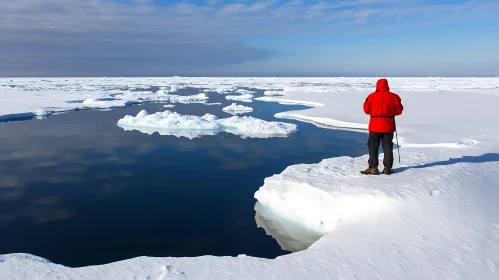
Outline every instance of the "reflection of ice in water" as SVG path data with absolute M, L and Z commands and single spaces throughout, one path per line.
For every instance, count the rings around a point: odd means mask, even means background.
M 220 132 L 217 130 L 186 130 L 164 129 L 155 128 L 141 127 L 132 127 L 120 126 L 126 131 L 131 131 L 136 130 L 141 132 L 147 134 L 151 135 L 157 132 L 159 135 L 168 136 L 174 136 L 178 138 L 184 137 L 190 139 L 192 139 L 204 136 L 210 136 L 215 135 Z
M 283 250 L 294 252 L 305 250 L 322 237 L 323 235 L 317 232 L 313 231 L 293 222 L 282 218 L 275 214 L 269 209 L 257 202 L 255 206 L 255 219 L 258 227 L 264 229 L 267 235 L 271 236 L 276 240 Z

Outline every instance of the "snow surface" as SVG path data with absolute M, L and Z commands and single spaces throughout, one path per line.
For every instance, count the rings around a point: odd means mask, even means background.
M 499 78 L 389 78 L 392 89 L 400 95 L 405 108 L 404 114 L 397 119 L 400 133 L 402 164 L 396 163 L 396 173 L 391 176 L 361 176 L 358 171 L 367 167 L 367 156 L 330 158 L 316 164 L 303 164 L 291 166 L 281 173 L 266 179 L 263 185 L 255 194 L 264 211 L 257 210 L 257 223 L 273 236 L 278 235 L 281 246 L 299 247 L 286 241 L 295 234 L 284 224 L 276 234 L 276 226 L 260 219 L 263 212 L 277 215 L 311 232 L 324 236 L 306 250 L 270 260 L 244 256 L 233 257 L 161 258 L 141 257 L 109 264 L 80 268 L 71 268 L 51 263 L 47 260 L 27 254 L 0 255 L 0 274 L 3 279 L 260 279 L 464 279 L 499 279 L 499 122 Z M 33 111 L 68 105 L 47 87 L 52 85 L 58 92 L 67 87 L 79 99 L 100 98 L 88 92 L 116 90 L 116 83 L 148 90 L 148 85 L 173 84 L 203 88 L 228 88 L 241 87 L 283 91 L 283 97 L 266 97 L 279 102 L 311 105 L 315 108 L 300 111 L 279 113 L 277 117 L 297 119 L 337 129 L 354 129 L 364 132 L 369 118 L 362 112 L 362 103 L 374 87 L 375 78 L 177 78 L 164 79 L 51 79 L 47 82 L 36 79 L 2 79 L 0 83 L 2 97 L 10 96 L 11 100 L 0 104 L 1 114 L 26 112 L 17 95 L 20 91 L 27 104 L 39 104 Z M 29 98 L 36 89 L 41 96 Z
M 498 90 L 475 90 L 440 92 L 398 92 L 402 99 L 403 104 L 409 104 L 403 115 L 397 118 L 400 144 L 406 147 L 446 147 L 450 148 L 473 145 L 477 143 L 468 139 L 478 140 L 480 134 L 494 134 L 497 122 L 494 116 L 497 105 Z M 286 104 L 300 104 L 315 107 L 307 110 L 282 112 L 274 115 L 279 118 L 295 119 L 333 128 L 358 130 L 367 132 L 369 117 L 363 114 L 362 105 L 369 91 L 333 92 L 319 92 L 285 91 L 286 96 L 265 97 L 257 98 L 261 101 L 274 101 Z M 306 102 L 300 100 L 306 98 Z M 339 99 L 342 102 L 334 102 Z M 426 102 L 423 106 L 421 102 Z
M 249 107 L 241 105 L 237 105 L 236 103 L 232 103 L 232 104 L 222 109 L 223 111 L 234 115 L 248 113 L 248 112 L 252 112 L 254 110 L 250 107 Z
M 145 110 L 141 110 L 135 117 L 128 115 L 118 121 L 118 125 L 126 130 L 137 130 L 144 133 L 150 134 L 157 132 L 161 135 L 172 135 L 178 137 L 185 137 L 191 139 L 207 135 L 214 135 L 223 131 L 238 135 L 244 138 L 258 138 L 281 137 L 297 132 L 297 125 L 278 122 L 270 122 L 251 117 L 234 117 L 223 119 L 218 119 L 215 115 L 207 114 L 201 117 L 188 115 L 183 115 L 170 111 L 158 112 L 154 114 L 148 114 Z

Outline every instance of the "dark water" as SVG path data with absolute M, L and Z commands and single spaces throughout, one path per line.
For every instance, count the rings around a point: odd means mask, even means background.
M 224 255 L 235 256 L 243 254 L 259 257 L 273 258 L 286 253 L 272 237 L 266 235 L 264 229 L 257 227 L 254 208 L 256 200 L 252 197 L 265 178 L 281 172 L 291 164 L 317 162 L 324 158 L 347 155 L 356 156 L 365 153 L 365 136 L 359 133 L 322 129 L 309 124 L 285 120 L 280 121 L 297 123 L 301 132 L 286 138 L 256 139 L 242 139 L 227 133 L 190 140 L 171 136 L 147 135 L 136 131 L 126 132 L 116 126 L 117 120 L 127 114 L 135 114 L 144 108 L 150 113 L 164 110 L 161 104 L 148 104 L 109 111 L 81 111 L 52 116 L 47 119 L 0 123 L 0 254 L 22 252 L 42 256 L 54 262 L 74 267 L 107 263 L 139 256 L 177 256 Z M 200 104 L 178 105 L 172 110 L 182 113 L 200 115 L 209 112 L 221 117 L 230 116 L 221 111 L 222 107 L 231 103 L 218 94 L 210 94 L 210 102 L 223 102 L 223 106 L 208 106 Z M 278 111 L 306 108 L 302 106 L 279 105 L 274 103 L 255 102 L 246 104 L 254 108 L 252 116 L 274 121 L 273 115 Z

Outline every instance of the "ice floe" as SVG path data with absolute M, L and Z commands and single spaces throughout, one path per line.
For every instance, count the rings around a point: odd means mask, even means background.
M 252 102 L 253 97 L 255 97 L 251 94 L 247 93 L 248 94 L 236 95 L 230 95 L 226 96 L 227 101 L 228 100 L 231 100 L 243 102 Z
M 179 103 L 185 104 L 198 103 L 205 103 L 207 102 L 209 98 L 205 93 L 201 93 L 194 95 L 183 96 L 179 95 L 174 95 L 168 94 L 165 90 L 161 90 L 157 92 L 158 96 L 151 96 L 150 101 L 162 102 Z
M 113 97 L 105 97 L 101 98 L 93 98 L 87 99 L 82 102 L 83 105 L 88 108 L 103 109 L 126 107 L 139 102 L 133 101 L 126 101 L 128 100 L 117 99 Z
M 156 132 L 162 135 L 171 135 L 179 137 L 185 137 L 190 139 L 206 135 L 213 135 L 223 131 L 238 135 L 244 138 L 258 138 L 281 137 L 297 132 L 297 125 L 278 122 L 270 122 L 251 117 L 234 117 L 222 119 L 218 119 L 216 116 L 209 114 L 199 117 L 200 116 L 184 115 L 170 111 L 158 112 L 154 114 L 148 114 L 144 109 L 135 116 L 128 115 L 118 121 L 118 125 L 126 130 L 137 130 L 149 134 Z

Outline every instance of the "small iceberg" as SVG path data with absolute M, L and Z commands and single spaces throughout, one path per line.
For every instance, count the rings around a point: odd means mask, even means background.
M 227 113 L 235 115 L 240 114 L 248 113 L 253 111 L 254 110 L 250 107 L 245 106 L 241 105 L 237 105 L 236 103 L 232 103 L 231 105 L 223 108 L 222 110 Z
M 254 97 L 253 95 L 248 93 L 249 94 L 235 95 L 230 95 L 226 96 L 227 101 L 228 100 L 231 100 L 245 102 L 252 102 L 253 97 Z

